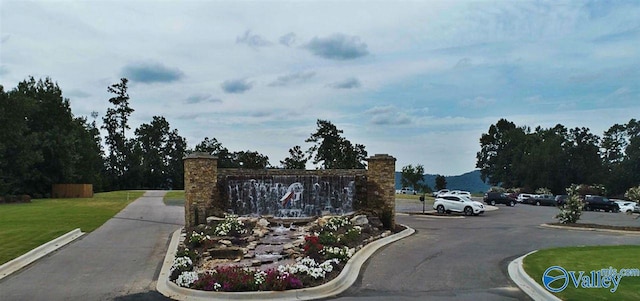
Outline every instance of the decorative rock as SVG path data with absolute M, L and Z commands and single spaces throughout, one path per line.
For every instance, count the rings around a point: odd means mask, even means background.
M 369 220 L 367 219 L 366 215 L 357 215 L 352 218 L 351 218 L 350 222 L 354 225 L 361 226 L 367 225 L 369 224 Z
M 231 246 L 232 244 L 233 243 L 229 240 L 220 240 L 219 243 L 226 246 Z
M 249 250 L 254 250 L 256 248 L 257 244 L 258 243 L 254 241 L 254 242 L 249 243 L 246 248 Z
M 251 266 L 260 266 L 262 263 L 262 261 L 258 260 L 252 260 L 251 262 Z
M 254 228 L 253 231 L 253 235 L 255 235 L 261 238 L 265 236 L 269 231 L 268 229 L 258 228 Z
M 290 243 L 287 243 L 283 245 L 283 250 L 286 250 L 294 248 L 294 245 Z
M 270 224 L 265 218 L 262 218 L 257 221 L 257 225 L 264 228 L 268 227 L 269 223 Z
M 317 221 L 318 226 L 323 227 L 324 227 L 325 223 L 326 225 L 327 223 L 332 216 L 322 216 L 318 218 Z
M 206 219 L 207 224 L 208 223 L 224 221 L 225 219 L 220 217 L 212 216 L 208 217 Z

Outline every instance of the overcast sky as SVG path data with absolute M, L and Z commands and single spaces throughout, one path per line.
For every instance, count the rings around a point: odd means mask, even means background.
M 163 115 L 193 147 L 205 137 L 215 137 L 231 151 L 252 150 L 268 155 L 271 165 L 279 165 L 293 146 L 310 147 L 304 141 L 316 128 L 316 119 L 327 119 L 337 126 L 351 142 L 364 144 L 369 154 L 388 153 L 397 158 L 396 169 L 409 164 L 423 164 L 427 173 L 455 175 L 474 170 L 480 135 L 501 118 L 532 127 L 551 127 L 560 122 L 568 127 L 587 127 L 599 136 L 612 125 L 640 118 L 640 1 L 257 1 L 23 1 L 1 0 L 0 84 L 8 91 L 30 75 L 37 79 L 47 77 L 57 81 L 76 116 L 87 116 L 97 110 L 102 118 L 109 105 L 107 87 L 123 77 L 130 79 L 131 128 L 151 122 L 153 115 Z

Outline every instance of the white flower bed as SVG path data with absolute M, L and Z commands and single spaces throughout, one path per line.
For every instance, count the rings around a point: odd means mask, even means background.
M 306 274 L 310 276 L 315 279 L 324 278 L 327 273 L 331 273 L 333 270 L 333 264 L 338 264 L 340 260 L 336 259 L 331 259 L 327 260 L 320 264 L 318 264 L 315 260 L 308 257 L 302 258 L 296 258 L 296 264 L 288 265 L 282 265 L 278 266 L 277 270 L 281 273 L 300 274 Z

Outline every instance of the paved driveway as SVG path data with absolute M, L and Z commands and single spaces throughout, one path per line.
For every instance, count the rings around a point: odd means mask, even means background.
M 608 233 L 551 229 L 539 227 L 541 223 L 557 221 L 552 217 L 559 211 L 554 207 L 539 207 L 527 205 L 518 205 L 512 208 L 499 205 L 499 210 L 487 212 L 481 216 L 458 219 L 447 219 L 419 216 L 397 216 L 397 222 L 409 225 L 416 230 L 416 234 L 383 248 L 370 258 L 356 284 L 334 300 L 525 300 L 530 299 L 512 283 L 507 272 L 508 262 L 533 250 L 561 246 L 640 244 L 640 236 Z M 595 221 L 602 223 L 640 225 L 640 221 L 629 215 L 587 211 L 583 217 L 584 222 Z
M 161 199 L 165 192 L 151 191 L 132 203 L 101 227 L 15 274 L 0 281 L 0 300 L 137 300 L 160 300 L 164 298 L 154 291 L 157 276 L 166 251 L 170 234 L 184 224 L 184 207 L 174 206 L 165 206 Z

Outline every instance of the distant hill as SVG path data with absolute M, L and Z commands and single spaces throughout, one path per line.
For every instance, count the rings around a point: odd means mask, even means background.
M 460 190 L 465 190 L 473 193 L 482 192 L 486 192 L 490 188 L 489 184 L 483 182 L 481 179 L 479 170 L 475 170 L 461 175 L 455 176 L 446 176 L 447 188 L 453 190 L 455 189 Z M 425 174 L 423 177 L 426 184 L 433 189 L 435 185 L 435 179 L 437 175 Z M 395 175 L 396 185 L 396 189 L 401 189 L 401 172 L 396 172 Z

